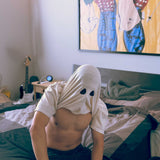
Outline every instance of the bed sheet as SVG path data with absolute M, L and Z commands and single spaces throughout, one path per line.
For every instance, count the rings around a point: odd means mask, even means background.
M 22 104 L 17 104 L 15 105 L 11 102 L 4 103 L 0 105 L 0 132 L 3 132 L 19 128 L 28 127 L 30 126 L 33 118 L 35 108 L 38 102 L 38 101 L 39 100 L 28 103 Z
M 130 107 L 124 106 L 115 106 L 112 108 L 108 109 L 109 113 L 108 120 L 106 127 L 104 138 L 104 155 L 110 158 L 117 160 L 124 160 L 131 159 L 129 160 L 141 159 L 148 160 L 150 157 L 150 147 L 149 140 L 150 132 L 153 126 L 156 125 L 156 122 L 152 116 L 147 114 L 142 110 L 138 108 L 129 106 Z M 90 128 L 87 128 L 83 136 L 82 143 L 85 146 L 91 149 L 91 151 L 93 147 L 93 143 Z M 144 153 L 147 152 L 149 153 Z
M 134 160 L 140 158 L 144 160 L 150 158 L 150 151 L 149 140 L 150 132 L 156 123 L 153 117 L 145 112 L 139 108 L 128 106 L 116 106 L 112 107 L 108 106 L 109 116 L 108 115 L 107 120 L 104 138 L 104 155 L 115 160 L 129 160 L 127 159 Z M 14 130 L 15 129 L 29 128 L 31 124 L 34 113 L 35 108 L 37 103 L 33 104 L 29 104 L 26 108 L 13 110 L 14 111 L 7 111 L 0 115 L 0 132 L 4 134 Z M 93 144 L 90 127 L 88 127 L 85 131 L 82 138 L 82 145 L 86 146 L 92 150 Z M 141 154 L 142 150 L 141 148 L 145 148 L 142 153 L 149 152 L 146 154 Z
M 137 108 L 137 110 L 138 110 L 146 114 L 146 115 L 148 114 L 152 116 L 158 124 L 159 122 L 160 124 L 160 91 L 152 91 L 142 92 L 140 98 L 136 100 L 118 100 L 106 98 L 105 97 L 103 93 L 104 93 L 105 88 L 102 88 L 101 96 L 103 100 L 107 105 L 112 106 L 128 106 Z M 156 125 L 152 127 L 155 128 L 151 131 L 150 136 L 151 152 L 151 156 L 160 156 L 160 148 L 158 144 L 160 144 L 160 131 L 159 126 L 155 131 Z

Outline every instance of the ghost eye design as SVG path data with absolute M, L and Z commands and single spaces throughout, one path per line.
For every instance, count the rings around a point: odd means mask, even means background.
M 90 96 L 94 96 L 94 91 L 91 91 L 90 94 Z
M 84 87 L 84 89 L 80 91 L 80 94 L 84 95 L 86 93 L 86 89 Z

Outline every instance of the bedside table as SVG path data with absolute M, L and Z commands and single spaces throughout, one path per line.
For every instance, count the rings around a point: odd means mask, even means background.
M 54 80 L 51 82 L 45 82 L 39 83 L 39 81 L 32 82 L 34 94 L 34 100 L 36 100 L 36 93 L 38 93 L 43 94 L 45 90 L 49 85 L 54 83 L 57 82 L 58 82 L 58 80 Z

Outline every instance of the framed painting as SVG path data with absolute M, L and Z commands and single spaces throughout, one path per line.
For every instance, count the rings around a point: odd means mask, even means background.
M 111 53 L 124 53 L 129 54 L 152 55 L 160 55 L 160 19 L 159 21 L 160 13 L 160 0 L 79 0 L 79 50 L 92 51 Z

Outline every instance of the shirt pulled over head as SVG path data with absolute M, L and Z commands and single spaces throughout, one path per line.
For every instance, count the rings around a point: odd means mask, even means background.
M 77 114 L 85 114 L 89 112 L 93 112 L 93 115 L 96 108 L 95 108 L 99 98 L 100 93 L 101 81 L 101 77 L 99 72 L 97 68 L 91 65 L 82 65 L 77 69 L 69 79 L 64 87 L 64 88 L 59 99 L 58 106 L 58 108 L 64 107 L 70 110 L 72 113 Z
M 108 112 L 106 106 L 103 101 L 99 98 L 100 94 L 101 82 L 101 77 L 99 72 L 97 68 L 91 65 L 82 65 L 74 72 L 66 83 L 64 82 L 59 82 L 51 84 L 45 91 L 36 108 L 36 111 L 39 111 L 43 113 L 47 116 L 50 117 L 56 114 L 56 111 L 61 108 L 67 109 L 68 110 L 77 115 L 80 114 L 84 114 L 91 113 L 92 115 L 92 120 L 90 125 L 92 129 L 96 130 L 96 131 L 101 133 L 104 134 L 105 127 L 108 114 Z

